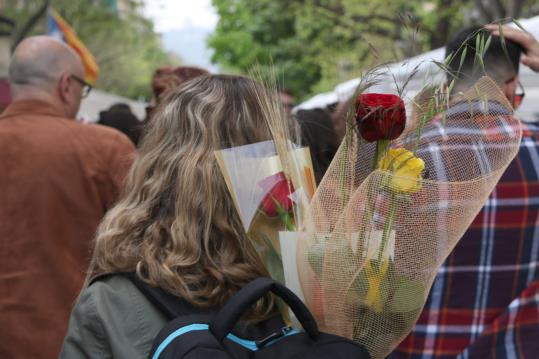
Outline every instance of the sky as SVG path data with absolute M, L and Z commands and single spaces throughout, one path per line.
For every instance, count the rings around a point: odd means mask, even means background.
M 147 16 L 154 20 L 155 28 L 157 32 L 163 33 L 171 31 L 193 27 L 202 28 L 213 30 L 218 20 L 218 16 L 211 4 L 211 0 L 146 0 L 146 4 L 144 12 Z
M 182 59 L 185 65 L 194 65 L 205 68 L 213 72 L 218 72 L 217 67 L 211 63 L 210 59 L 212 55 L 212 51 L 206 46 L 206 39 L 214 30 L 218 20 L 217 13 L 211 4 L 211 0 L 146 0 L 146 5 L 143 13 L 153 21 L 157 32 L 161 34 L 164 47 L 168 50 L 179 55 Z

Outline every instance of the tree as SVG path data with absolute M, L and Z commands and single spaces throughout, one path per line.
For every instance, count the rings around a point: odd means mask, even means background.
M 296 22 L 296 5 L 289 1 L 285 0 L 236 1 L 222 0 L 216 0 L 212 4 L 217 8 L 220 18 L 215 35 L 210 38 L 209 43 L 215 50 L 213 60 L 221 65 L 225 69 L 246 72 L 253 68 L 256 64 L 260 64 L 262 73 L 270 67 L 274 68 L 279 77 L 286 75 L 283 85 L 290 88 L 297 94 L 304 95 L 309 93 L 310 87 L 320 79 L 321 69 L 312 56 L 313 49 L 300 41 L 297 35 Z
M 215 34 L 209 39 L 209 45 L 215 49 L 213 61 L 232 71 L 246 72 L 257 64 L 267 68 L 274 67 L 284 85 L 292 90 L 300 99 L 314 92 L 326 91 L 338 83 L 359 75 L 361 71 L 381 63 L 398 61 L 430 49 L 441 47 L 447 42 L 449 36 L 464 26 L 487 22 L 483 9 L 488 2 L 487 10 L 494 8 L 494 2 L 504 9 L 492 14 L 501 18 L 525 14 L 529 16 L 539 13 L 539 8 L 522 0 L 368 0 L 361 1 L 349 0 L 212 0 L 220 16 Z
M 124 1 L 128 6 L 128 10 L 119 14 L 115 12 L 106 0 L 49 0 L 50 4 L 60 13 L 73 28 L 84 43 L 95 56 L 100 67 L 100 76 L 97 83 L 97 87 L 103 90 L 134 98 L 144 97 L 149 98 L 151 94 L 150 81 L 154 70 L 159 66 L 177 64 L 178 60 L 167 53 L 162 47 L 159 36 L 154 32 L 152 22 L 140 15 L 140 8 L 143 4 L 141 0 L 134 0 Z M 39 12 L 45 1 L 37 2 L 33 0 L 18 0 L 4 4 L 4 13 L 18 24 L 16 33 L 20 32 L 25 20 L 36 16 Z M 34 21 L 34 26 L 22 32 L 22 36 L 12 36 L 14 44 L 24 36 L 46 33 L 46 21 L 44 16 L 40 16 L 38 20 Z

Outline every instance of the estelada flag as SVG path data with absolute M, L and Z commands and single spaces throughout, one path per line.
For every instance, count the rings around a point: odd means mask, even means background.
M 78 37 L 74 31 L 58 13 L 53 8 L 49 8 L 48 15 L 48 35 L 56 38 L 65 42 L 78 53 L 84 66 L 85 72 L 85 80 L 90 84 L 95 85 L 99 74 L 99 67 L 95 58 Z

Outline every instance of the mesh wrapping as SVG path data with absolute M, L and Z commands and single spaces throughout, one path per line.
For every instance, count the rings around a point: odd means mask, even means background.
M 396 194 L 386 188 L 393 175 L 381 170 L 372 171 L 372 161 L 376 145 L 363 141 L 353 129 L 349 130 L 311 202 L 305 217 L 305 228 L 297 249 L 297 265 L 302 288 L 307 303 L 324 331 L 347 337 L 366 346 L 373 358 L 382 358 L 389 354 L 412 329 L 420 314 L 438 270 L 483 206 L 503 172 L 517 153 L 521 138 L 521 127 L 505 97 L 490 79 L 482 78 L 471 91 L 454 98 L 450 105 L 442 104 L 435 115 L 418 131 L 422 119 L 413 119 L 414 126 L 391 144 L 392 148 L 403 147 L 413 152 L 426 163 L 420 190 L 413 193 Z M 380 244 L 381 233 L 388 229 L 386 223 L 393 210 L 393 220 L 385 247 Z M 426 101 L 415 105 L 415 116 L 424 116 Z

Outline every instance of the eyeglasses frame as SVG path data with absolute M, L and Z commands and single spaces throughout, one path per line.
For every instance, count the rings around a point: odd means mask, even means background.
M 75 75 L 71 74 L 70 77 L 72 78 L 80 84 L 81 84 L 83 88 L 82 93 L 82 98 L 86 98 L 89 94 L 93 88 L 93 86 L 83 79 Z

